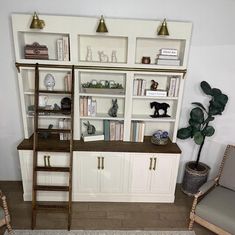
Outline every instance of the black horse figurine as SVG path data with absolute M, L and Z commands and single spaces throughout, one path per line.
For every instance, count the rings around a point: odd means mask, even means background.
M 153 102 L 150 103 L 151 110 L 154 106 L 155 110 L 153 115 L 149 115 L 154 118 L 159 117 L 171 117 L 167 114 L 167 110 L 170 106 L 169 104 L 165 103 L 159 103 L 155 101 Z M 161 113 L 158 111 L 163 110 L 163 114 L 159 114 Z

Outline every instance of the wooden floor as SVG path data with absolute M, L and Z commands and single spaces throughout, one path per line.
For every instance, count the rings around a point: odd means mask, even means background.
M 176 229 L 181 230 L 186 230 L 188 225 L 188 217 L 190 210 L 192 199 L 181 192 L 178 185 L 177 187 L 175 203 L 171 204 L 165 203 L 115 203 L 73 202 L 72 229 L 81 229 L 86 230 L 90 229 L 105 230 L 172 230 Z M 18 182 L 0 181 L 0 189 L 6 194 L 12 219 L 12 225 L 14 229 L 30 229 L 31 215 L 31 202 L 24 202 L 22 198 L 22 183 Z M 66 229 L 66 217 L 64 214 L 56 213 L 40 213 L 37 218 L 37 229 Z M 210 235 L 215 234 L 195 224 L 194 229 L 197 235 Z M 0 235 L 3 233 L 0 230 Z

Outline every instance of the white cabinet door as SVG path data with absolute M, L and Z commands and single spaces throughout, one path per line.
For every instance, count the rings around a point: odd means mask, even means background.
M 101 157 L 99 153 L 89 152 L 78 152 L 76 157 L 78 157 L 77 165 L 75 166 L 74 164 L 74 171 L 78 171 L 78 187 L 78 191 L 81 193 L 96 193 L 100 191 L 100 171 L 98 168 L 99 166 L 98 157 Z M 78 167 L 77 169 L 75 168 Z
M 129 154 L 128 153 L 130 162 L 129 181 L 129 192 L 134 193 L 144 193 L 149 192 L 150 188 L 151 172 L 152 158 L 152 154 L 138 153 L 131 154 L 133 153 Z
M 178 168 L 178 159 L 177 155 L 171 154 L 173 155 L 167 154 L 157 154 L 153 156 L 153 170 L 151 171 L 151 175 L 150 192 L 153 193 L 171 193 L 175 188 L 175 184 L 176 172 Z
M 100 169 L 101 176 L 101 180 L 100 189 L 102 193 L 121 193 L 123 190 L 123 168 L 124 170 L 123 161 L 123 153 L 115 153 L 111 152 L 113 153 L 102 153 L 101 166 L 101 171 Z

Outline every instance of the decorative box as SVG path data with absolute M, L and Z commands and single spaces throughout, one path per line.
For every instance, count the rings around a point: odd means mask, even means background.
M 25 55 L 25 59 L 49 59 L 48 53 L 48 49 L 46 45 L 40 45 L 39 43 L 35 42 L 33 44 L 29 44 L 25 45 L 24 50 Z

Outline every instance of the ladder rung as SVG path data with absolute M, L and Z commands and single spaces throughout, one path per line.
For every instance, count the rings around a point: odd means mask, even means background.
M 37 185 L 33 188 L 36 190 L 41 191 L 69 191 L 69 186 L 49 186 L 41 185 Z
M 70 91 L 55 91 L 43 90 L 39 90 L 39 93 L 56 94 L 72 94 L 72 92 Z
M 70 168 L 68 167 L 45 167 L 39 166 L 35 168 L 36 171 L 40 171 L 55 172 L 69 172 L 70 170 Z
M 68 205 L 64 205 L 52 204 L 37 204 L 35 207 L 36 210 L 56 210 L 63 211 L 67 211 L 69 207 Z
M 37 132 L 40 133 L 44 132 L 55 133 L 69 133 L 72 131 L 69 129 L 52 129 L 41 128 L 37 129 Z

